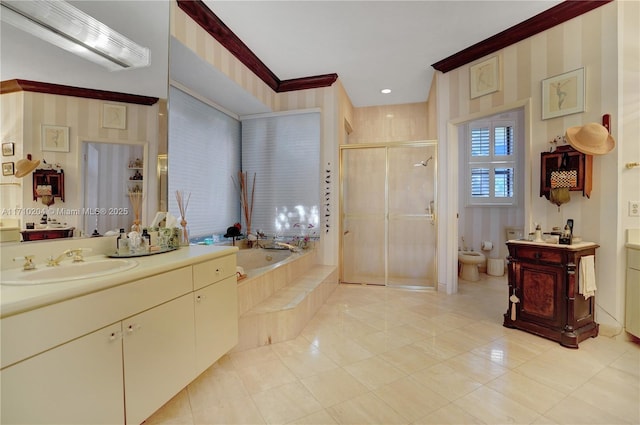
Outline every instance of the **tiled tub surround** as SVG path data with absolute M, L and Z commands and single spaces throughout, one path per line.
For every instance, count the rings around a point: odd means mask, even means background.
M 317 251 L 313 249 L 292 254 L 278 263 L 253 269 L 245 269 L 248 277 L 238 283 L 239 331 L 239 342 L 233 351 L 240 351 L 295 338 L 323 304 L 337 286 L 338 282 L 337 267 L 317 265 Z M 238 254 L 238 265 L 243 267 L 243 256 L 268 255 L 277 256 L 280 251 L 253 249 L 248 252 L 241 250 Z

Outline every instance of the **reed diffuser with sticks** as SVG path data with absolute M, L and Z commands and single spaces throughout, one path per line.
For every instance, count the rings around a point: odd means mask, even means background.
M 143 196 L 143 193 L 138 191 L 130 191 L 128 194 L 132 207 L 135 219 L 131 228 L 132 231 L 141 232 L 140 223 L 141 225 L 140 216 L 141 208 Z
M 190 198 L 191 194 L 190 192 L 185 195 L 183 191 L 177 190 L 175 194 L 176 198 L 181 217 L 180 225 L 182 226 L 180 241 L 180 246 L 189 246 L 189 238 L 186 217 L 186 213 Z
M 251 225 L 255 191 L 256 172 L 254 173 L 251 185 L 251 195 L 249 198 L 249 190 L 248 173 L 239 171 L 238 174 L 238 183 L 243 213 L 245 220 L 245 224 L 247 236 L 251 233 Z

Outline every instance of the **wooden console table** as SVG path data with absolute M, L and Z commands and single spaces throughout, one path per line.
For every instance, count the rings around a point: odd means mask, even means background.
M 589 337 L 598 336 L 599 325 L 594 321 L 595 295 L 586 299 L 579 292 L 579 264 L 583 256 L 594 255 L 599 245 L 587 241 L 571 245 L 546 244 L 523 241 L 508 241 L 507 245 L 509 250 L 508 265 L 509 305 L 504 317 L 504 326 L 523 330 L 558 342 L 565 347 L 578 348 L 579 342 Z

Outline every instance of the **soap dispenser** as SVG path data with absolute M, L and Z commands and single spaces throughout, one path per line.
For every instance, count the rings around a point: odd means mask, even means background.
M 536 224 L 534 241 L 537 242 L 543 242 L 542 236 L 542 232 L 540 224 Z

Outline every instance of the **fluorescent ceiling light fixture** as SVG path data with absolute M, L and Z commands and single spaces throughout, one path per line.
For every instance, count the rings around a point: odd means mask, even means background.
M 60 0 L 55 1 L 49 0 L 11 1 L 1 0 L 1 6 L 0 17 L 2 21 L 66 50 L 112 70 L 144 67 L 150 65 L 150 50 L 137 44 L 99 21 L 68 3 Z
M 381 93 L 386 94 L 387 94 L 391 93 L 391 89 L 387 88 L 385 88 L 381 90 Z

